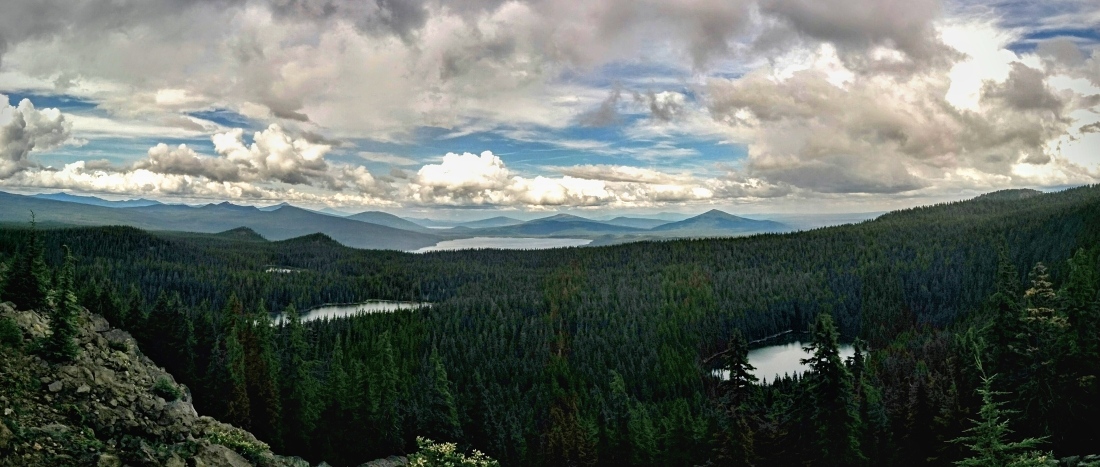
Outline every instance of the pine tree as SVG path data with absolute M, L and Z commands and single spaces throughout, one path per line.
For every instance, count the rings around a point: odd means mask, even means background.
M 851 374 L 839 356 L 838 333 L 829 314 L 823 313 L 818 315 L 812 331 L 811 342 L 804 350 L 813 353 L 812 357 L 802 360 L 802 364 L 809 364 L 812 371 L 806 376 L 813 405 L 811 420 L 815 429 L 814 444 L 817 451 L 815 458 L 816 463 L 822 465 L 857 465 L 865 461 L 859 446 L 859 422 L 856 400 L 853 393 Z
M 27 240 L 20 252 L 14 261 L 3 288 L 5 300 L 13 302 L 17 309 L 45 311 L 47 305 L 46 301 L 48 293 L 47 280 L 48 273 L 44 258 L 43 246 L 32 214 L 31 225 Z
M 1010 442 L 1005 438 L 1013 432 L 1008 426 L 1008 416 L 1013 413 L 1000 407 L 1005 403 L 996 401 L 994 397 L 1006 394 L 992 390 L 994 377 L 985 375 L 980 358 L 977 358 L 977 367 L 981 374 L 982 386 L 977 390 L 983 402 L 976 420 L 972 420 L 975 426 L 966 430 L 967 435 L 953 441 L 963 444 L 973 452 L 975 456 L 956 462 L 957 465 L 972 467 L 1001 467 L 1013 465 L 1029 465 L 1026 461 L 1036 456 L 1030 454 L 1043 440 L 1038 438 L 1029 438 L 1016 442 Z M 1037 462 L 1031 465 L 1044 465 Z
M 76 356 L 79 350 L 74 340 L 78 331 L 77 321 L 79 312 L 79 307 L 73 285 L 75 270 L 75 262 L 68 247 L 64 245 L 65 257 L 63 266 L 58 278 L 57 288 L 52 292 L 49 300 L 50 304 L 50 327 L 51 333 L 46 342 L 44 348 L 48 356 L 56 362 L 70 361 Z
M 369 385 L 369 392 L 371 399 L 370 411 L 373 422 L 377 429 L 377 435 L 378 441 L 384 452 L 398 452 L 402 447 L 402 421 L 399 406 L 398 381 L 395 357 L 389 332 L 385 330 L 377 341 L 375 352 L 376 370 L 370 373 L 372 379 Z
M 246 378 L 251 411 L 250 416 L 254 433 L 259 438 L 277 448 L 281 448 L 281 401 L 279 395 L 277 372 L 278 366 L 274 348 L 274 333 L 269 314 L 262 304 L 246 315 L 239 328 L 242 343 L 245 349 Z
M 283 363 L 281 376 L 283 419 L 287 428 L 284 433 L 287 452 L 305 452 L 317 423 L 319 414 L 316 400 L 317 390 L 312 373 L 314 362 L 309 359 L 309 349 L 304 329 L 295 306 L 291 305 L 285 310 L 286 344 L 283 353 Z
M 433 349 L 429 356 L 430 385 L 427 407 L 427 420 L 424 427 L 424 433 L 429 437 L 436 440 L 449 441 L 457 440 L 461 435 L 461 428 L 459 422 L 457 408 L 445 366 L 437 351 Z
M 748 362 L 748 346 L 741 334 L 737 331 L 731 338 L 723 356 L 724 362 L 723 368 L 728 374 L 728 378 L 719 383 L 718 405 L 720 416 L 717 438 L 718 443 L 716 461 L 721 465 L 753 465 L 756 456 L 754 446 L 753 431 L 748 420 L 748 404 L 756 385 L 757 379 L 751 372 L 756 369 Z
M 246 351 L 238 337 L 240 327 L 247 325 L 243 322 L 243 306 L 234 293 L 230 298 L 226 306 L 225 314 L 230 323 L 224 337 L 225 347 L 225 375 L 227 379 L 225 383 L 226 396 L 226 421 L 234 425 L 247 430 L 251 428 L 251 402 L 249 398 L 247 375 Z
M 1019 407 L 1024 409 L 1024 415 L 1037 434 L 1049 434 L 1051 424 L 1056 423 L 1055 416 L 1063 391 L 1065 375 L 1059 372 L 1069 351 L 1062 347 L 1066 344 L 1069 327 L 1068 320 L 1060 310 L 1056 309 L 1056 295 L 1044 265 L 1038 262 L 1029 275 L 1031 285 L 1024 295 L 1026 306 L 1024 314 L 1024 326 L 1022 335 L 1024 339 L 1023 364 L 1024 378 L 1018 388 Z

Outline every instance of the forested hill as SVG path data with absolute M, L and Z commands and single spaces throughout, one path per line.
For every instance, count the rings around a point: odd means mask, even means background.
M 1054 418 L 1098 417 L 1095 365 L 1080 357 L 1096 338 L 1082 327 L 1094 321 L 1060 304 L 1045 306 L 1023 291 L 1068 287 L 1093 304 L 1097 275 L 1081 276 L 1096 269 L 1100 242 L 1100 186 L 1032 196 L 998 196 L 896 212 L 860 224 L 746 238 L 642 242 L 608 247 L 533 251 L 463 251 L 416 254 L 348 249 L 323 238 L 267 243 L 250 236 L 149 233 L 127 227 L 42 230 L 49 264 L 60 264 L 60 245 L 68 244 L 78 260 L 83 303 L 151 343 L 150 352 L 193 390 L 199 411 L 245 426 L 280 451 L 346 465 L 410 449 L 417 433 L 472 445 L 511 465 L 692 465 L 734 457 L 760 465 L 837 462 L 903 465 L 947 462 L 968 456 L 966 444 L 949 442 L 964 435 L 981 403 L 975 353 L 998 362 L 989 369 L 1025 399 L 1006 399 L 1021 412 L 1017 435 L 1048 436 L 1044 450 L 1079 455 L 1096 441 L 1095 429 L 1069 434 Z M 873 351 L 832 374 L 843 402 L 820 400 L 821 380 L 814 376 L 732 388 L 707 376 L 724 360 L 708 358 L 730 348 L 736 334 L 751 339 L 787 330 L 814 331 L 826 351 L 832 324 L 821 321 L 827 314 L 844 340 L 863 339 Z M 434 306 L 417 311 L 259 328 L 268 311 L 368 299 L 428 301 Z M 1025 345 L 990 333 L 991 297 L 996 291 L 1010 303 L 998 319 L 1024 336 L 1046 318 L 1027 315 L 1031 309 L 1049 309 L 1058 324 Z M 1034 368 L 1053 368 L 1028 348 L 1053 339 L 1078 351 L 1077 358 L 1050 363 L 1068 375 L 1050 384 Z M 836 443 L 819 438 L 840 426 L 850 435 L 849 458 L 829 458 L 819 450 Z M 20 228 L 0 234 L 0 259 L 9 263 L 30 231 Z M 1034 408 L 1048 387 L 1064 387 L 1073 406 Z M 224 404 L 234 381 L 246 381 L 239 398 L 249 400 L 247 412 Z M 238 368 L 226 350 L 243 344 L 249 350 Z M 851 407 L 855 414 L 827 412 L 830 407 Z M 271 267 L 291 269 L 294 273 L 268 273 Z

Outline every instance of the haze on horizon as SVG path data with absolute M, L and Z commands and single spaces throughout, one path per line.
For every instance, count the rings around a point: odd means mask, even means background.
M 221 201 L 265 206 L 282 202 L 352 212 L 374 209 L 421 217 L 470 218 L 565 211 L 592 215 L 670 212 L 697 213 L 716 208 L 735 213 L 872 212 L 957 199 L 1004 188 L 1053 189 L 1100 182 L 1100 11 L 1093 0 L 1022 1 L 770 0 L 445 1 L 267 0 L 84 0 L 9 0 L 0 19 L 0 190 L 19 193 L 58 192 L 196 204 Z

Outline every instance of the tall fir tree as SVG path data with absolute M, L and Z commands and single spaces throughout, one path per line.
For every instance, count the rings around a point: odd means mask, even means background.
M 78 324 L 79 306 L 74 289 L 75 261 L 68 246 L 63 246 L 64 252 L 64 263 L 58 277 L 56 288 L 51 292 L 49 300 L 50 312 L 50 321 L 49 326 L 51 333 L 47 339 L 44 348 L 48 356 L 56 362 L 63 362 L 72 360 L 77 354 L 79 350 L 75 341 L 78 331 Z
M 291 304 L 284 313 L 285 319 L 285 341 L 283 355 L 283 362 L 281 374 L 283 419 L 285 426 L 284 440 L 287 452 L 306 452 L 318 421 L 317 389 L 312 372 L 315 363 L 309 357 L 309 349 L 305 331 L 296 308 Z
M 995 398 L 1006 393 L 993 391 L 993 376 L 985 376 L 980 357 L 976 357 L 977 367 L 981 375 L 982 385 L 977 391 L 981 397 L 981 406 L 978 413 L 978 418 L 973 420 L 974 426 L 966 430 L 967 434 L 953 441 L 963 444 L 972 452 L 972 456 L 956 462 L 956 465 L 968 467 L 987 467 L 1049 465 L 1044 462 L 1039 462 L 1032 453 L 1043 441 L 1039 438 L 1029 438 L 1013 442 L 1006 438 L 1013 432 L 1009 427 L 1010 416 L 1013 412 L 1002 408 L 1004 402 L 998 402 Z
M 717 452 L 714 460 L 720 465 L 753 465 L 756 457 L 754 446 L 754 434 L 749 419 L 749 403 L 756 389 L 757 378 L 751 373 L 756 369 L 748 362 L 748 346 L 740 332 L 734 332 L 723 355 L 723 369 L 729 376 L 718 384 L 718 397 L 719 419 L 717 435 Z
M 281 405 L 278 382 L 278 362 L 275 354 L 273 326 L 265 306 L 261 303 L 258 307 L 247 313 L 239 328 L 240 339 L 245 349 L 246 378 L 251 411 L 250 416 L 254 433 L 257 437 L 278 449 L 282 447 L 281 440 L 282 436 Z
M 225 314 L 230 323 L 224 336 L 226 379 L 225 387 L 226 407 L 226 421 L 236 426 L 246 429 L 251 429 L 251 402 L 249 398 L 247 375 L 246 351 L 239 338 L 239 328 L 246 325 L 243 321 L 243 306 L 234 293 L 230 298 L 226 306 Z
M 456 404 L 448 375 L 442 359 L 434 348 L 430 353 L 428 362 L 429 368 L 430 385 L 428 395 L 426 419 L 424 426 L 424 434 L 430 438 L 442 441 L 453 441 L 459 439 L 461 432 Z
M 45 311 L 49 289 L 47 284 L 48 278 L 48 272 L 44 258 L 44 249 L 32 211 L 32 218 L 26 242 L 25 242 L 8 273 L 3 289 L 4 293 L 4 299 L 15 304 L 16 309 Z
M 808 419 L 813 427 L 813 443 L 816 450 L 813 461 L 815 465 L 840 465 L 849 466 L 863 464 L 866 460 L 860 450 L 858 409 L 853 391 L 851 374 L 839 355 L 839 336 L 830 314 L 822 313 L 818 317 L 812 330 L 811 342 L 803 349 L 813 355 L 801 361 L 812 369 L 806 376 L 809 394 L 813 403 L 813 409 Z

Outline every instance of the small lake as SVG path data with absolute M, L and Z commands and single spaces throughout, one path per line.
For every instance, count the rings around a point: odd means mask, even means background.
M 330 319 L 340 317 L 351 316 L 359 314 L 393 312 L 398 310 L 415 309 L 430 306 L 428 303 L 374 300 L 356 304 L 349 304 L 327 305 L 315 308 L 301 314 L 301 321 L 310 321 L 325 318 Z M 285 315 L 280 315 L 273 321 L 277 324 L 281 322 Z
M 776 375 L 793 374 L 800 374 L 808 370 L 810 366 L 799 363 L 801 359 L 809 358 L 811 354 L 803 350 L 804 343 L 797 341 L 788 343 L 769 346 L 748 351 L 749 362 L 755 367 L 754 376 L 764 381 L 765 377 L 769 381 L 774 380 Z M 853 345 L 843 344 L 839 348 L 840 357 L 843 361 L 854 354 Z
M 443 241 L 431 246 L 412 251 L 414 253 L 423 253 L 435 251 L 443 251 L 473 249 L 535 250 L 555 248 L 585 246 L 593 241 L 589 239 L 559 238 L 498 237 L 475 237 L 469 238 Z
M 762 382 L 765 380 L 772 381 L 778 376 L 800 374 L 808 370 L 810 366 L 800 363 L 801 359 L 808 358 L 812 355 L 801 348 L 805 345 L 800 340 L 753 349 L 748 352 L 748 362 L 756 368 L 752 374 Z M 839 350 L 841 359 L 845 360 L 854 354 L 854 347 L 849 344 L 841 344 Z M 716 371 L 723 379 L 729 377 L 726 370 Z

